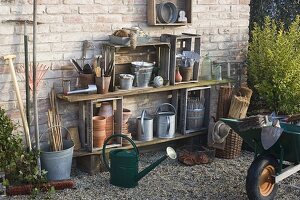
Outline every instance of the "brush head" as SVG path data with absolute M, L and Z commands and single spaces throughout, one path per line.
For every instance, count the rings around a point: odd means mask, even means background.
M 166 151 L 168 156 L 172 159 L 176 159 L 177 157 L 176 151 L 171 147 L 167 147 Z

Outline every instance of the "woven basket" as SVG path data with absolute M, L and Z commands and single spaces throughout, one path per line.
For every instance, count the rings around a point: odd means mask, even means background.
M 241 150 L 243 141 L 241 137 L 236 133 L 233 131 L 231 131 L 226 138 L 226 142 L 224 150 L 216 149 L 216 157 L 220 158 L 229 159 L 233 159 L 237 157 L 241 154 Z

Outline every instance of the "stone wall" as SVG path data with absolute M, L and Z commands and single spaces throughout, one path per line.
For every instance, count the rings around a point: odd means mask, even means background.
M 39 114 L 41 129 L 45 129 L 47 120 L 46 113 L 49 105 L 48 100 L 48 94 L 53 85 L 59 93 L 62 89 L 62 78 L 71 78 L 74 85 L 77 74 L 69 62 L 70 57 L 78 59 L 82 57 L 82 45 L 84 40 L 88 40 L 94 45 L 88 51 L 88 61 L 101 53 L 101 43 L 106 42 L 109 35 L 115 30 L 124 27 L 140 26 L 149 36 L 159 36 L 163 33 L 179 34 L 183 32 L 202 34 L 201 52 L 202 56 L 209 52 L 213 60 L 222 62 L 235 61 L 243 61 L 244 57 L 240 55 L 241 51 L 246 50 L 248 42 L 249 6 L 250 0 L 192 0 L 192 24 L 184 27 L 174 27 L 170 26 L 160 27 L 148 26 L 146 21 L 147 15 L 147 0 L 38 0 L 37 21 L 43 23 L 37 27 L 37 63 L 46 65 L 50 68 L 38 88 L 38 94 Z M 15 66 L 23 65 L 24 61 L 23 35 L 24 29 L 21 25 L 9 23 L 0 23 L 0 55 L 13 54 L 17 55 Z M 6 109 L 11 117 L 16 121 L 21 122 L 17 107 L 16 96 L 14 92 L 8 67 L 1 59 L 0 64 L 0 106 Z M 15 19 L 32 19 L 33 5 L 33 0 L 0 0 L 0 21 Z M 76 125 L 78 116 L 77 104 L 69 104 L 65 102 L 60 102 L 60 112 L 66 126 Z M 28 26 L 30 56 L 32 59 L 32 26 Z M 24 80 L 19 76 L 19 82 L 23 99 L 25 100 Z M 212 105 L 214 105 L 217 97 L 217 88 L 213 88 L 214 91 Z

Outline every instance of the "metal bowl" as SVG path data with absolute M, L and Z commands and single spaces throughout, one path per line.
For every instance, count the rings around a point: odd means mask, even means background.
M 171 2 L 167 2 L 165 3 L 161 3 L 157 5 L 157 13 L 158 21 L 161 23 L 172 23 L 176 22 L 176 21 L 178 17 L 178 13 L 176 5 Z

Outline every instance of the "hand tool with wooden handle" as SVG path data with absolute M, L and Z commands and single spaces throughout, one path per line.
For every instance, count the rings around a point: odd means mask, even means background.
M 10 70 L 13 81 L 14 88 L 17 96 L 18 103 L 21 116 L 24 130 L 25 134 L 26 142 L 29 149 L 31 152 L 32 147 L 31 146 L 31 142 L 29 130 L 28 124 L 25 115 L 23 104 L 20 93 L 19 87 L 17 81 L 16 75 L 13 63 L 12 59 L 13 60 L 16 56 L 14 55 L 7 55 L 2 57 L 4 60 L 8 60 Z

